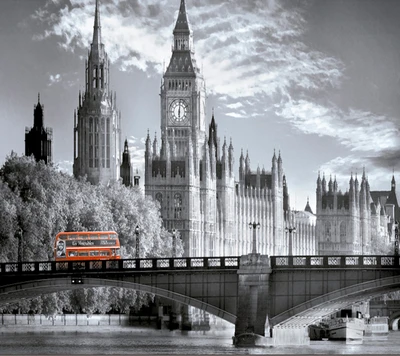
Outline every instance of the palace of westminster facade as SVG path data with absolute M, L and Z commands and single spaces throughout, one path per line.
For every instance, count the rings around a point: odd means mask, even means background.
M 351 176 L 348 191 L 342 194 L 335 179 L 328 182 L 318 174 L 316 194 L 317 204 L 315 215 L 308 202 L 304 211 L 291 211 L 288 190 L 281 154 L 273 152 L 270 170 L 251 170 L 249 155 L 240 154 L 237 182 L 235 178 L 233 140 L 220 142 L 214 112 L 207 128 L 206 112 L 206 88 L 203 76 L 194 56 L 193 38 L 188 19 L 185 0 L 181 0 L 178 17 L 173 32 L 173 42 L 171 59 L 164 73 L 160 90 L 161 104 L 161 130 L 160 141 L 147 135 L 145 154 L 145 194 L 159 202 L 165 229 L 178 231 L 183 241 L 186 257 L 242 255 L 252 252 L 253 221 L 259 223 L 257 234 L 257 253 L 271 255 L 366 254 L 374 252 L 372 245 L 388 244 L 393 240 L 394 222 L 400 218 L 394 175 L 389 191 L 371 191 L 364 171 L 359 187 L 358 179 Z M 85 68 L 85 93 L 79 93 L 79 103 L 74 115 L 74 154 L 73 173 L 75 177 L 86 175 L 92 184 L 106 184 L 111 180 L 121 179 L 123 184 L 132 186 L 132 170 L 127 140 L 121 153 L 121 114 L 116 107 L 116 94 L 110 91 L 110 61 L 101 40 L 100 14 L 98 0 L 96 1 L 93 38 Z M 25 130 L 26 155 L 34 154 L 37 160 L 51 161 L 51 129 L 43 128 L 43 107 L 39 99 L 34 111 L 34 128 Z M 135 176 L 135 186 L 139 182 Z

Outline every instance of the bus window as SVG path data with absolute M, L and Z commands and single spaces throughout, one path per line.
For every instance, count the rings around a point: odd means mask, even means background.
M 108 256 L 109 255 L 108 251 L 101 251 L 100 254 L 100 256 Z
M 88 256 L 89 255 L 88 252 L 79 252 L 79 256 Z
M 77 252 L 75 251 L 69 251 L 69 252 L 68 256 L 73 257 L 77 256 Z
M 90 256 L 98 256 L 99 254 L 99 252 L 97 251 L 91 251 L 89 252 Z

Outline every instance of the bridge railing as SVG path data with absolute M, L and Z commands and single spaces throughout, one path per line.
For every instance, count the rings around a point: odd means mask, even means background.
M 365 255 L 343 255 L 341 256 L 271 256 L 271 267 L 275 269 L 286 268 L 361 268 L 359 267 L 368 268 L 399 268 L 400 256 Z
M 71 261 L 59 262 L 53 261 L 31 262 L 12 262 L 0 264 L 0 274 L 11 274 L 48 273 L 61 273 L 79 271 L 84 272 L 111 271 L 145 271 L 158 270 L 209 269 L 239 269 L 240 257 L 193 257 L 191 258 L 157 258 L 135 259 L 107 260 L 81 261 Z

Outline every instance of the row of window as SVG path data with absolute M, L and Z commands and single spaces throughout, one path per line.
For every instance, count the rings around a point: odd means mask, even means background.
M 95 118 L 89 117 L 89 168 L 97 168 L 101 165 L 102 168 L 110 168 L 110 135 L 111 137 L 110 128 L 110 118 L 104 119 L 102 117 L 100 121 L 99 118 Z
M 341 239 L 346 237 L 347 232 L 346 223 L 342 221 L 339 225 L 339 230 Z M 332 233 L 332 226 L 331 222 L 327 221 L 326 223 L 325 221 L 325 235 L 327 238 L 331 237 Z
M 95 65 L 92 69 L 92 88 L 99 89 L 104 89 L 106 85 L 106 81 L 104 73 L 104 65 L 100 65 L 100 67 Z
M 173 90 L 191 90 L 191 81 L 189 80 L 168 80 L 168 89 Z M 177 67 L 176 68 L 177 70 Z
M 174 211 L 174 218 L 177 219 L 181 219 L 182 215 L 182 197 L 180 193 L 175 193 L 174 196 L 174 207 L 173 205 Z M 162 210 L 163 207 L 163 197 L 161 193 L 157 193 L 155 197 L 158 202 L 159 202 Z M 167 196 L 167 204 L 169 207 L 169 196 Z

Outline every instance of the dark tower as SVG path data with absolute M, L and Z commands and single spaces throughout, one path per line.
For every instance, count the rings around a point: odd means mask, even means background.
M 125 186 L 130 187 L 132 186 L 132 176 L 131 172 L 132 172 L 130 159 L 130 155 L 128 146 L 128 142 L 126 139 L 124 145 L 124 150 L 122 156 L 122 163 L 120 167 L 120 175 L 122 179 L 122 182 Z
M 25 134 L 25 155 L 28 156 L 33 155 L 37 162 L 43 160 L 46 164 L 52 161 L 52 128 L 45 128 L 44 125 L 43 114 L 44 106 L 40 104 L 40 94 L 38 94 L 38 101 L 37 105 L 34 105 L 34 126 L 31 128 L 26 127 Z

